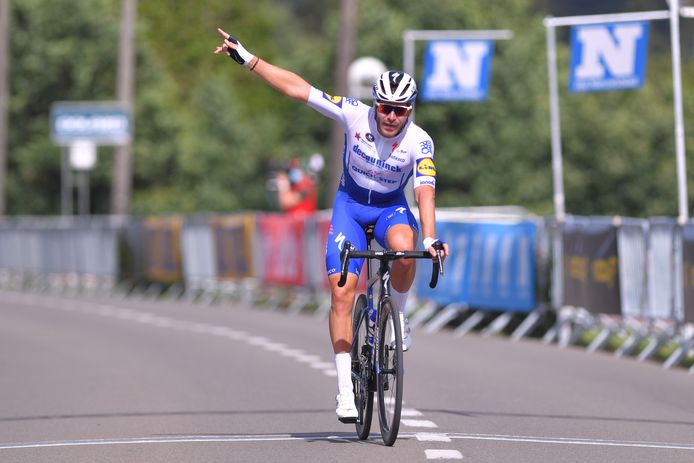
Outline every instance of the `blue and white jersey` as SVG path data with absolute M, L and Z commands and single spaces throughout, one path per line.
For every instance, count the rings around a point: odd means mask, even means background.
M 424 185 L 435 187 L 434 145 L 430 136 L 422 129 L 411 121 L 407 122 L 400 134 L 392 138 L 383 137 L 378 132 L 373 108 L 355 99 L 339 96 L 332 96 L 312 87 L 307 104 L 322 114 L 339 122 L 345 130 L 345 140 L 343 150 L 343 171 L 339 188 L 359 203 L 376 205 L 388 203 L 401 195 L 410 177 L 414 174 L 414 188 Z

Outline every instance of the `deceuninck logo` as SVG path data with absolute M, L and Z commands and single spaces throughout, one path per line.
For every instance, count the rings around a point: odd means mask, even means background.
M 487 97 L 493 52 L 493 42 L 488 40 L 438 40 L 429 42 L 425 52 L 424 73 L 422 80 L 422 100 L 427 101 L 459 101 L 470 100 L 475 101 L 482 100 Z
M 582 92 L 605 91 L 638 88 L 643 85 L 646 65 L 649 22 L 639 22 L 611 23 L 574 26 L 571 31 L 571 58 L 569 78 L 569 91 L 574 92 Z

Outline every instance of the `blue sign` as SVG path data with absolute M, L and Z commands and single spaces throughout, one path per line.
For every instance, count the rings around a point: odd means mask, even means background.
M 584 92 L 605 91 L 638 88 L 643 85 L 646 65 L 649 29 L 649 22 L 626 22 L 622 23 L 598 24 L 574 26 L 571 31 L 571 59 L 569 77 L 569 91 L 574 92 Z
M 457 302 L 462 303 L 474 308 L 518 312 L 528 312 L 536 307 L 535 290 L 536 271 L 535 266 L 535 239 L 536 227 L 534 223 L 525 221 L 512 224 L 488 223 L 437 222 L 437 235 L 449 244 L 450 254 L 445 263 L 445 275 L 439 279 L 437 287 L 432 290 L 427 286 L 432 272 L 430 262 L 422 260 L 418 261 L 416 285 L 418 297 L 432 300 L 441 305 Z
M 52 136 L 55 143 L 61 145 L 66 145 L 78 140 L 89 140 L 98 144 L 121 145 L 129 143 L 131 138 L 131 113 L 129 109 L 116 102 L 60 102 L 54 104 L 51 111 L 51 120 Z
M 424 60 L 424 73 L 422 79 L 422 88 L 421 97 L 423 101 L 477 101 L 487 99 L 494 45 L 492 40 L 439 40 L 429 42 L 426 49 Z

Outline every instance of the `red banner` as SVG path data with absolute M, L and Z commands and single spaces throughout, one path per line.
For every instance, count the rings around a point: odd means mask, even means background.
M 305 280 L 304 251 L 304 218 L 291 215 L 268 214 L 258 216 L 259 246 L 262 251 L 262 281 L 266 283 L 296 286 L 304 285 Z

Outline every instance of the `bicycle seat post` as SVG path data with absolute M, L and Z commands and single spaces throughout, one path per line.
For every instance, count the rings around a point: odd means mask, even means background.
M 368 225 L 364 228 L 367 244 L 367 249 L 371 249 L 371 243 L 374 238 L 374 225 Z

